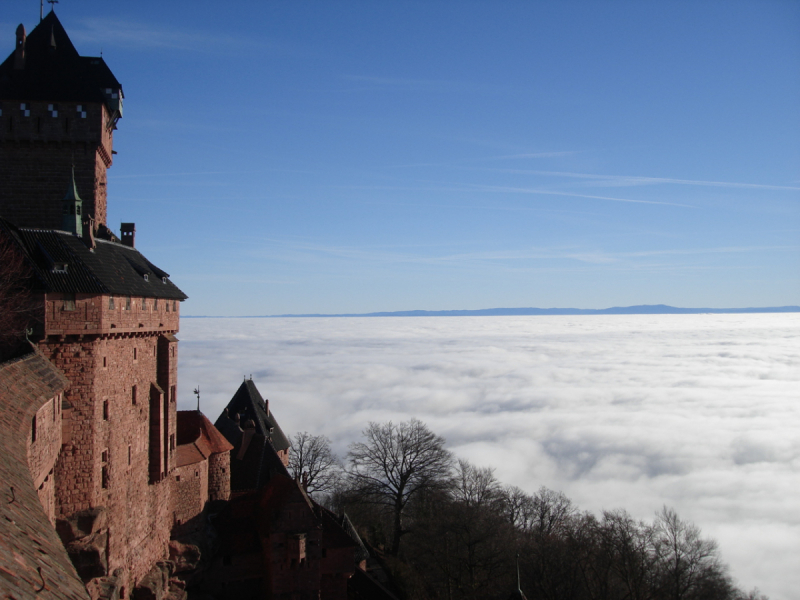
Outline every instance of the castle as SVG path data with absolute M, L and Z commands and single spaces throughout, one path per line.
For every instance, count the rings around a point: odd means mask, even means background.
M 113 134 L 123 113 L 124 90 L 102 58 L 80 56 L 52 10 L 30 33 L 18 26 L 15 49 L 0 66 L 0 251 L 21 265 L 20 288 L 27 296 L 27 340 L 7 349 L 0 367 L 0 475 L 4 499 L 0 527 L 0 589 L 8 598 L 182 599 L 198 581 L 212 598 L 358 598 L 358 585 L 371 590 L 369 597 L 389 597 L 356 565 L 366 551 L 348 523 L 315 503 L 287 470 L 290 445 L 252 381 L 245 381 L 214 425 L 199 411 L 177 411 L 179 306 L 188 297 L 136 248 L 134 223 L 122 223 L 119 238 L 107 225 L 107 170 L 113 163 Z M 217 553 L 209 540 L 209 517 L 214 516 Z

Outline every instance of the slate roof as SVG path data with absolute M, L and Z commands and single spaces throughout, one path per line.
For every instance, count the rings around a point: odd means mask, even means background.
M 22 228 L 18 228 L 6 219 L 0 218 L 0 233 L 4 233 L 11 239 L 26 258 L 34 273 L 34 290 L 48 292 L 89 293 L 185 300 L 188 296 L 170 281 L 169 274 L 154 265 L 137 250 L 118 242 L 95 238 L 95 249 L 90 249 L 80 237 L 65 231 Z
M 288 450 L 290 445 L 288 440 L 252 380 L 245 380 L 214 424 L 216 428 L 234 448 L 231 454 L 231 492 L 260 489 L 268 483 L 273 476 L 277 474 L 289 477 L 289 473 L 277 453 L 278 450 Z M 252 421 L 252 428 L 248 429 L 246 425 L 248 421 Z
M 360 537 L 346 513 L 343 513 L 342 517 L 339 519 L 339 523 L 342 529 L 356 542 L 357 546 L 355 553 L 355 559 L 356 563 L 360 563 L 363 560 L 367 560 L 370 556 L 369 552 Z
M 25 101 L 70 102 L 103 102 L 107 100 L 105 90 L 110 88 L 121 93 L 121 86 L 102 57 L 80 57 L 55 13 L 51 11 L 28 35 L 25 44 L 25 69 L 14 69 L 14 50 L 0 66 L 0 99 Z
M 398 600 L 396 596 L 389 591 L 370 574 L 356 568 L 352 576 L 347 581 L 347 596 L 348 600 Z
M 248 437 L 241 429 L 236 437 L 235 432 L 238 427 L 232 420 L 229 426 L 223 428 L 218 427 L 234 447 L 231 453 L 230 465 L 231 479 L 231 492 L 237 492 L 262 489 L 276 475 L 290 477 L 289 473 L 271 443 L 261 434 L 251 429 Z M 246 442 L 245 451 L 241 449 Z M 227 437 L 233 433 L 234 437 Z
M 54 529 L 41 505 L 31 477 L 27 457 L 27 442 L 31 418 L 42 405 L 68 386 L 67 378 L 43 356 L 36 351 L 20 358 L 0 364 L 0 478 L 2 494 L 0 504 L 0 590 L 3 596 L 20 600 L 33 600 L 37 598 L 51 598 L 75 600 L 88 600 L 89 596 Z M 35 592 L 45 583 L 46 587 L 44 594 Z
M 177 441 L 176 456 L 177 466 L 182 466 L 207 460 L 211 455 L 229 451 L 234 448 L 200 411 L 194 410 L 188 411 L 177 411 Z
M 235 444 L 226 433 L 226 428 L 230 428 L 229 421 L 235 420 L 235 415 L 240 414 L 240 424 L 249 419 L 254 421 L 258 433 L 271 441 L 273 447 L 277 450 L 287 450 L 290 446 L 290 442 L 281 429 L 271 411 L 252 380 L 245 380 L 226 407 L 227 416 L 225 410 L 214 424 L 226 437 L 230 442 Z

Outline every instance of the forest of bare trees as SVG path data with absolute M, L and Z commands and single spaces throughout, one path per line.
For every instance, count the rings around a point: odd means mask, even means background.
M 624 510 L 608 510 L 597 516 L 579 509 L 564 494 L 543 487 L 531 494 L 515 486 L 504 486 L 495 478 L 493 470 L 456 459 L 445 447 L 445 441 L 418 420 L 401 423 L 371 423 L 363 432 L 363 440 L 351 444 L 345 463 L 333 455 L 327 440 L 306 433 L 295 436 L 294 445 L 309 448 L 315 440 L 323 447 L 324 467 L 307 460 L 304 467 L 294 464 L 294 475 L 300 480 L 305 469 L 318 470 L 310 480 L 318 480 L 324 471 L 329 487 L 314 497 L 339 513 L 346 512 L 364 540 L 377 551 L 401 595 L 409 600 L 506 600 L 517 588 L 517 564 L 521 589 L 529 600 L 766 600 L 755 590 L 746 594 L 736 586 L 713 540 L 703 537 L 698 527 L 681 519 L 672 508 L 662 507 L 650 522 L 635 519 Z

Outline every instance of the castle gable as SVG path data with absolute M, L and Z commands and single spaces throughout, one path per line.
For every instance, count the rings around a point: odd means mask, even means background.
M 22 66 L 15 58 L 16 50 L 0 65 L 0 99 L 27 101 L 93 102 L 108 103 L 111 99 L 106 89 L 121 94 L 121 85 L 101 57 L 81 57 L 54 12 L 50 12 L 30 33 L 24 41 L 24 62 Z
M 290 443 L 269 408 L 268 404 L 263 398 L 252 380 L 245 380 L 235 394 L 215 424 L 224 434 L 228 428 L 225 420 L 236 419 L 237 414 L 241 423 L 252 419 L 257 433 L 269 440 L 276 451 L 285 451 L 289 449 Z

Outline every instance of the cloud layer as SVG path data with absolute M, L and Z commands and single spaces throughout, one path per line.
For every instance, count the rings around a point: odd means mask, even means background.
M 533 491 L 542 485 L 563 491 L 582 508 L 593 511 L 622 507 L 645 520 L 666 503 L 719 541 L 723 555 L 742 587 L 757 586 L 774 600 L 788 599 L 800 585 L 795 566 L 800 554 L 800 510 L 795 499 L 800 488 L 800 440 L 796 434 L 800 416 L 800 314 L 762 315 L 677 315 L 415 318 L 183 319 L 180 361 L 180 400 L 183 409 L 195 406 L 190 390 L 201 384 L 203 411 L 214 420 L 246 375 L 253 378 L 288 434 L 303 430 L 328 435 L 341 455 L 369 421 L 420 419 L 445 438 L 456 455 L 495 469 L 499 480 Z

